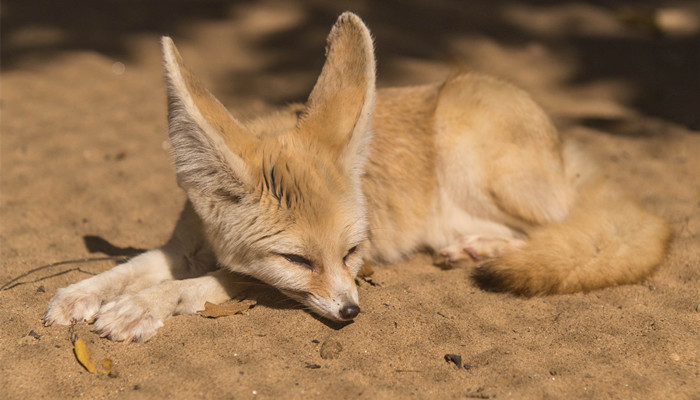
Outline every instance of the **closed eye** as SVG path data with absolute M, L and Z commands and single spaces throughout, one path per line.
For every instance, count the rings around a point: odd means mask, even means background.
M 356 252 L 357 248 L 357 246 L 353 246 L 343 258 L 344 265 L 345 264 L 346 264 L 349 257 Z
M 280 256 L 284 258 L 288 261 L 295 264 L 300 265 L 307 268 L 311 270 L 315 270 L 311 261 L 301 256 L 293 254 L 277 254 Z

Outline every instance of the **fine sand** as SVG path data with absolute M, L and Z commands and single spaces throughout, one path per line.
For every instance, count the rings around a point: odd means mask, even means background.
M 8 399 L 78 398 L 184 398 L 191 399 L 306 398 L 687 399 L 700 399 L 700 43 L 697 6 L 691 1 L 662 6 L 656 21 L 648 8 L 609 1 L 600 6 L 574 2 L 480 2 L 414 1 L 405 3 L 352 1 L 235 2 L 75 2 L 68 9 L 63 2 L 7 0 L 2 8 L 0 286 L 20 277 L 0 292 L 0 397 Z M 245 119 L 291 101 L 305 100 L 322 65 L 325 34 L 343 9 L 359 11 L 376 37 L 379 86 L 415 84 L 439 80 L 458 70 L 475 70 L 502 77 L 530 91 L 552 116 L 565 137 L 577 139 L 608 176 L 671 224 L 675 232 L 668 256 L 656 273 L 641 283 L 578 294 L 528 298 L 482 291 L 468 279 L 469 269 L 440 270 L 427 255 L 418 254 L 397 265 L 374 265 L 373 285 L 360 280 L 361 313 L 354 323 L 341 327 L 325 322 L 268 288 L 258 287 L 259 303 L 246 314 L 212 319 L 194 315 L 171 317 L 150 342 L 126 344 L 99 338 L 88 323 L 44 328 L 41 315 L 55 290 L 113 267 L 115 260 L 57 264 L 29 273 L 32 269 L 58 262 L 89 258 L 130 256 L 165 243 L 186 197 L 176 184 L 167 142 L 166 111 L 159 45 L 160 34 L 173 36 L 189 66 L 235 115 Z M 108 358 L 114 362 L 110 375 L 89 374 L 76 360 L 71 337 L 85 339 L 95 359 Z M 466 369 L 445 361 L 445 354 L 459 354 Z

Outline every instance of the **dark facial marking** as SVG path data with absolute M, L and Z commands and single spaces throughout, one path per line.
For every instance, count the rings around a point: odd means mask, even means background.
M 264 235 L 254 241 L 256 242 L 276 236 L 284 232 L 285 230 L 283 229 L 271 234 Z
M 225 200 L 229 200 L 236 204 L 240 202 L 241 200 L 241 196 L 223 188 L 219 188 L 214 191 L 215 195 Z

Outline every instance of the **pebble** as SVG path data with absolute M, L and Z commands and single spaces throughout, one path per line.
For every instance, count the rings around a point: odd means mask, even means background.
M 450 362 L 454 364 L 456 369 L 458 369 L 462 368 L 462 359 L 461 355 L 455 354 L 445 354 L 444 358 L 446 362 Z
M 342 351 L 342 346 L 340 342 L 334 339 L 326 339 L 321 346 L 320 350 L 320 354 L 321 358 L 326 359 L 333 359 L 337 358 Z

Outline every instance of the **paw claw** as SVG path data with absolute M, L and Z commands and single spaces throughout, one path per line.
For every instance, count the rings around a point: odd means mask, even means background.
M 466 246 L 467 247 L 462 248 L 462 252 L 463 252 L 470 256 L 473 260 L 478 261 L 482 259 L 483 258 L 474 248 Z

